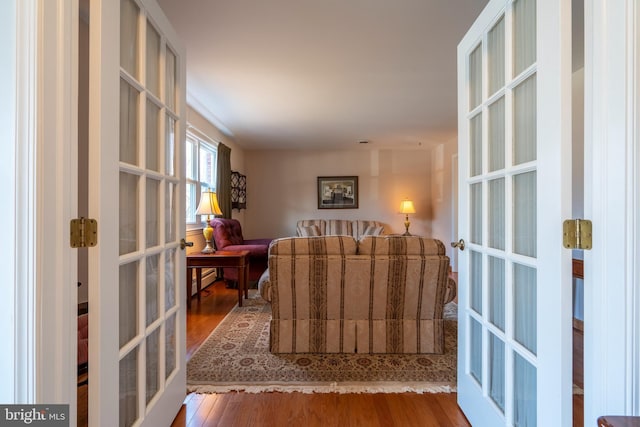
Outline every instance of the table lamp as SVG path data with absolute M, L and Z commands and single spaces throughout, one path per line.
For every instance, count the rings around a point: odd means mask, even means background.
M 411 200 L 405 200 L 401 202 L 400 214 L 401 213 L 405 214 L 405 220 L 404 224 L 406 230 L 403 236 L 412 236 L 409 232 L 410 221 L 409 220 L 409 214 L 412 213 L 410 214 L 416 213 L 413 203 Z
M 203 235 L 206 242 L 206 246 L 202 251 L 202 253 L 213 253 L 216 251 L 211 244 L 213 233 L 213 229 L 210 224 L 210 215 L 222 215 L 222 212 L 219 206 L 216 193 L 206 189 L 201 195 L 201 199 L 196 211 L 196 215 L 207 215 L 206 226 L 203 230 Z

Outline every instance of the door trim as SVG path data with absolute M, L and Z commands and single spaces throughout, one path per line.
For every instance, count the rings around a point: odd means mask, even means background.
M 640 357 L 637 326 L 640 319 L 640 279 L 636 264 L 640 244 L 639 215 L 640 186 L 638 172 L 640 164 L 638 148 L 639 139 L 638 120 L 640 97 L 638 86 L 640 79 L 639 59 L 640 46 L 637 42 L 639 11 L 633 0 L 618 2 L 585 2 L 585 217 L 593 221 L 594 250 L 585 252 L 585 332 L 584 342 L 585 425 L 596 422 L 598 416 L 606 414 L 640 414 L 640 374 L 637 370 Z

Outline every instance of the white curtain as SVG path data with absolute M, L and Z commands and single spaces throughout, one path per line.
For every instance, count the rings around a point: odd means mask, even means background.
M 514 76 L 518 75 L 536 61 L 536 0 L 518 0 L 514 3 L 513 16 L 513 33 L 513 51 L 514 59 L 513 66 Z
M 159 73 L 160 45 L 160 36 L 158 33 L 149 22 L 147 22 L 146 41 L 146 88 L 158 98 L 160 95 L 160 78 Z
M 505 396 L 505 346 L 503 341 L 490 332 L 489 349 L 489 395 L 499 408 L 504 412 Z
M 500 178 L 489 181 L 489 231 L 489 238 L 488 245 L 493 248 L 503 250 L 505 249 L 505 178 Z
M 537 123 L 537 117 L 536 110 L 537 106 L 536 97 L 536 77 L 534 74 L 516 87 L 513 94 L 514 112 L 514 122 L 513 127 L 514 137 L 513 158 L 514 164 L 521 164 L 536 159 Z
M 505 31 L 504 18 L 501 18 L 492 29 L 488 32 L 488 41 L 487 45 L 488 49 L 488 73 L 489 95 L 493 94 L 504 86 L 505 82 Z
M 120 29 L 121 33 L 120 44 L 120 63 L 123 69 L 133 76 L 139 79 L 138 70 L 138 23 L 139 9 L 133 0 L 121 0 L 120 15 Z
M 514 353 L 514 425 L 518 427 L 537 427 L 537 389 L 536 368 L 529 363 L 517 353 Z
M 482 101 L 482 45 L 479 45 L 471 54 L 469 57 L 469 70 L 470 74 L 469 101 L 470 109 L 477 107 Z
M 488 142 L 489 146 L 489 171 L 493 172 L 504 168 L 505 164 L 505 104 L 504 97 L 502 97 L 489 106 L 488 112 L 489 128 L 489 138 Z
M 161 144 L 159 124 L 160 115 L 160 108 L 155 103 L 148 99 L 146 105 L 146 169 L 148 169 L 160 172 L 160 162 Z

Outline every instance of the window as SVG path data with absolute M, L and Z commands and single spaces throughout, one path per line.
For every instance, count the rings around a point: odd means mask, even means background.
M 195 213 L 200 199 L 201 192 L 206 189 L 210 189 L 215 192 L 216 188 L 217 156 L 217 147 L 190 132 L 187 132 L 186 144 L 186 220 L 187 224 L 199 224 L 201 220 Z

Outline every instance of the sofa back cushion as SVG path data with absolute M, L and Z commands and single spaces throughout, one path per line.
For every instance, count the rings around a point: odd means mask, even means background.
M 242 229 L 239 221 L 235 219 L 216 218 L 209 221 L 214 230 L 213 237 L 214 235 L 214 241 L 217 249 L 221 250 L 228 246 L 235 245 L 242 245 L 244 241 L 242 233 Z
M 367 234 L 367 230 L 370 229 L 370 235 L 380 235 L 384 233 L 384 225 L 382 222 L 369 220 L 355 220 L 352 225 L 353 229 L 353 236 L 357 239 Z
M 294 256 L 307 255 L 317 256 L 334 255 L 356 255 L 356 241 L 350 236 L 318 236 L 316 237 L 294 237 L 277 239 L 272 242 L 269 249 L 269 257 L 275 256 L 290 255 Z
M 297 221 L 296 233 L 300 237 L 306 237 L 314 235 L 310 227 L 317 226 L 320 236 L 329 235 L 345 235 L 354 237 L 356 239 L 368 234 L 373 235 L 382 235 L 384 232 L 384 224 L 378 221 L 368 220 L 331 219 L 328 220 L 320 219 L 313 219 L 309 220 L 301 220 Z
M 322 233 L 317 225 L 312 225 L 308 226 L 297 227 L 297 232 L 298 236 L 303 237 L 323 236 L 322 235 Z
M 332 219 L 327 221 L 327 227 L 325 234 L 330 235 L 339 236 L 337 235 L 353 236 L 352 220 L 344 220 Z
M 297 223 L 297 236 L 304 236 L 303 232 L 303 228 L 316 226 L 318 229 L 321 236 L 325 234 L 326 224 L 325 220 L 319 219 L 314 219 L 310 220 L 299 220 Z
M 362 255 L 418 255 L 422 256 L 437 255 L 445 255 L 445 248 L 443 243 L 436 239 L 417 237 L 419 236 L 363 236 L 358 242 L 358 253 Z

